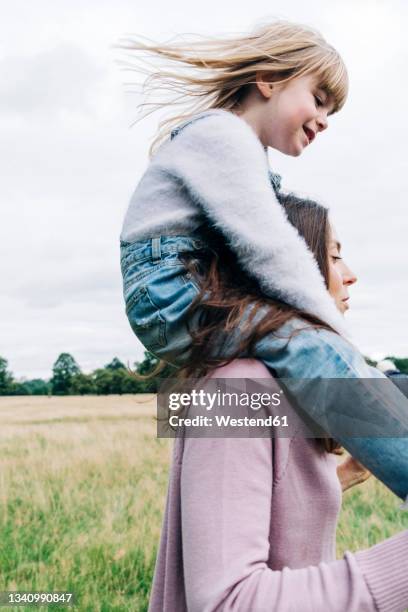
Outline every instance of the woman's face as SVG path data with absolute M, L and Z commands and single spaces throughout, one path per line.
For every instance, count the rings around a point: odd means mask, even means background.
M 343 313 L 349 309 L 348 298 L 349 300 L 348 287 L 356 282 L 357 278 L 346 264 L 341 256 L 341 246 L 335 230 L 333 226 L 329 223 L 328 265 L 329 273 L 328 291 L 335 301 L 337 308 Z

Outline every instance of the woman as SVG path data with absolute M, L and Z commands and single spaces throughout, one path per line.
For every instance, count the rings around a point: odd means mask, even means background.
M 337 475 L 336 441 L 300 438 L 253 438 L 199 439 L 186 437 L 175 440 L 165 516 L 149 608 L 150 612 L 272 611 L 355 612 L 373 611 L 402 612 L 408 605 L 408 532 L 403 532 L 369 549 L 355 553 L 346 552 L 343 559 L 335 560 L 335 529 L 341 502 L 341 489 L 350 486 L 360 466 L 347 463 L 340 472 L 341 484 Z M 312 336 L 324 337 L 328 332 L 321 324 L 311 321 L 285 304 L 263 298 L 253 280 L 237 275 L 233 253 L 222 252 L 222 266 L 218 266 L 218 256 L 207 262 L 197 262 L 196 270 L 201 270 L 202 295 L 199 306 L 201 314 L 204 300 L 206 315 L 199 332 L 194 334 L 194 349 L 184 376 L 210 375 L 219 378 L 265 378 L 271 374 L 259 361 L 243 359 L 221 363 L 212 351 L 222 336 L 228 348 L 230 335 L 239 325 L 244 338 L 238 352 L 250 357 L 253 344 L 267 333 L 276 333 L 276 354 L 270 361 L 270 371 L 276 366 L 279 373 L 283 364 L 302 357 L 305 369 L 310 355 L 305 349 Z M 342 313 L 348 309 L 348 289 L 357 279 L 341 258 L 338 239 L 327 218 L 327 210 L 313 202 L 301 200 L 293 196 L 281 196 L 288 217 L 315 255 L 329 291 Z M 248 312 L 248 304 L 252 304 L 251 321 L 240 326 L 241 313 Z

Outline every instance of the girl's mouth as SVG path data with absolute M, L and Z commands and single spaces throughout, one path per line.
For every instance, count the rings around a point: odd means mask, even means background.
M 314 140 L 315 136 L 315 135 L 314 131 L 306 126 L 303 126 L 303 129 L 308 139 L 310 145 L 313 140 Z

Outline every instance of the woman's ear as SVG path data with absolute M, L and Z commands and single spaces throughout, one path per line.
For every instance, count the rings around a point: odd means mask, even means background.
M 267 79 L 267 73 L 257 72 L 256 75 L 256 85 L 261 94 L 266 98 L 270 98 L 272 94 L 272 92 L 274 85 L 268 80 Z

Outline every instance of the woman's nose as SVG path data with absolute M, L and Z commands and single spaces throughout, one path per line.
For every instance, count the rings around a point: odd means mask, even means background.
M 343 272 L 343 284 L 348 286 L 353 284 L 357 282 L 357 278 L 353 271 L 346 265 L 345 266 L 344 264 L 345 268 Z

